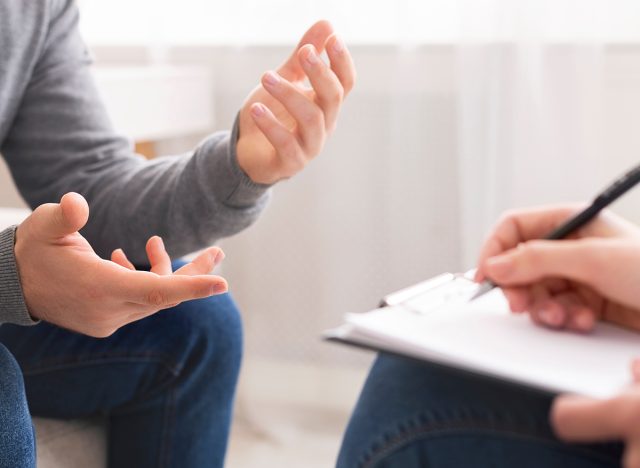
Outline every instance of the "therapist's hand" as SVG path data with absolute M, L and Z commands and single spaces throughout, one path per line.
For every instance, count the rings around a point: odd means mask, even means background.
M 623 462 L 624 468 L 640 468 L 640 363 L 637 359 L 632 366 L 632 372 L 635 383 L 625 391 L 616 397 L 606 400 L 598 400 L 581 396 L 567 395 L 558 397 L 554 402 L 551 413 L 551 423 L 558 437 L 568 442 L 597 442 L 619 440 L 625 441 L 625 451 Z
M 204 251 L 190 263 L 172 273 L 170 259 L 159 237 L 152 237 L 146 245 L 152 271 L 136 271 L 121 249 L 114 251 L 111 262 L 97 256 L 87 241 L 78 232 L 88 221 L 89 209 L 84 198 L 78 194 L 68 192 L 57 205 L 52 203 L 39 206 L 16 230 L 15 253 L 19 275 L 27 307 L 31 316 L 92 337 L 107 337 L 124 325 L 151 315 L 160 310 L 188 300 L 207 297 L 227 291 L 226 280 L 208 274 L 225 256 L 219 248 L 212 247 Z
M 325 21 L 320 21 L 311 27 L 305 34 L 289 59 L 276 70 L 266 72 L 262 77 L 261 84 L 249 95 L 240 112 L 237 154 L 239 165 L 255 183 L 270 184 L 291 177 L 303 169 L 308 162 L 320 153 L 327 138 L 334 130 L 343 100 L 353 87 L 355 80 L 355 68 L 351 57 L 342 40 L 334 34 L 331 25 Z M 327 54 L 331 65 L 326 65 L 319 55 L 324 50 Z M 304 83 L 308 79 L 310 88 Z
M 577 206 L 557 206 L 514 211 L 505 214 L 490 235 L 481 250 L 476 280 L 491 279 L 502 288 L 513 312 L 529 312 L 534 322 L 552 328 L 563 328 L 585 332 L 591 330 L 596 320 L 605 320 L 640 331 L 640 231 L 636 226 L 609 212 L 604 212 L 568 239 L 557 241 L 539 240 L 584 207 Z

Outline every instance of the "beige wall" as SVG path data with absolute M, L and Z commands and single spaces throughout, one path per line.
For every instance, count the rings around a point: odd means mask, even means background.
M 0 158 L 0 206 L 13 207 L 26 207 L 26 203 L 22 199 L 18 193 L 7 166 L 4 159 Z

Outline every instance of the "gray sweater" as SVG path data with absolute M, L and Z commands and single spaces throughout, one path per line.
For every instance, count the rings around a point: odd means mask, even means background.
M 144 245 L 151 235 L 162 235 L 169 254 L 177 257 L 214 243 L 217 239 L 237 233 L 255 220 L 267 202 L 268 187 L 252 182 L 238 165 L 235 151 L 237 131 L 216 133 L 204 141 L 189 155 L 163 157 L 148 161 L 132 152 L 129 141 L 115 134 L 90 74 L 90 57 L 78 31 L 78 13 L 73 0 L 0 0 L 0 148 L 21 194 L 31 207 L 50 202 L 57 202 L 64 193 L 74 190 L 87 198 L 90 208 L 90 220 L 82 233 L 100 256 L 107 258 L 113 249 L 122 247 L 134 263 L 147 264 Z M 32 324 L 22 294 L 14 254 L 14 227 L 0 233 L 0 323 Z

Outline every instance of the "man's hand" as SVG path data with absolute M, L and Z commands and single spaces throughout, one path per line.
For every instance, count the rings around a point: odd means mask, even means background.
M 205 250 L 192 262 L 172 273 L 170 259 L 159 236 L 151 238 L 146 247 L 151 266 L 151 272 L 136 271 L 121 249 L 113 252 L 111 261 L 100 259 L 88 243 L 78 232 L 88 221 L 89 209 L 84 197 L 74 193 L 69 193 L 62 197 L 60 204 L 45 204 L 38 207 L 18 228 L 16 234 L 15 254 L 26 304 L 32 316 L 71 330 L 95 337 L 107 337 L 122 326 L 184 301 L 206 297 L 227 291 L 227 282 L 222 278 L 208 274 L 225 256 L 216 246 Z
M 635 384 L 617 397 L 607 400 L 597 400 L 585 397 L 570 395 L 559 396 L 554 402 L 551 414 L 551 422 L 557 435 L 562 439 L 571 442 L 593 442 L 615 440 L 623 440 L 626 444 L 623 465 L 627 468 L 640 468 L 640 361 L 636 360 L 631 367 Z
M 350 55 L 341 39 L 334 34 L 331 25 L 325 21 L 319 21 L 308 30 L 291 56 L 276 72 L 270 71 L 263 75 L 261 84 L 249 95 L 240 112 L 240 135 L 237 147 L 238 163 L 254 182 L 268 184 L 293 176 L 321 151 L 327 137 L 335 128 L 338 115 L 343 100 L 353 87 L 355 80 L 355 68 Z M 330 61 L 330 67 L 326 65 L 319 55 L 325 49 Z M 312 88 L 304 85 L 307 78 Z
M 605 320 L 640 331 L 640 296 L 637 289 L 640 282 L 640 229 L 611 213 L 604 212 L 569 239 L 557 241 L 539 240 L 581 209 L 577 205 L 519 210 L 506 214 L 494 229 L 481 250 L 476 277 L 478 281 L 489 278 L 501 287 L 513 312 L 528 312 L 535 323 L 554 328 L 564 328 L 583 332 L 591 330 L 596 320 Z

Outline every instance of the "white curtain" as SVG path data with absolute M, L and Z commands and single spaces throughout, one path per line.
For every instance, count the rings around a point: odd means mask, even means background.
M 638 157 L 632 155 L 632 134 L 619 132 L 629 124 L 616 87 L 630 85 L 628 98 L 636 97 L 637 89 L 620 68 L 620 59 L 626 55 L 615 42 L 624 38 L 637 44 L 637 31 L 629 25 L 640 24 L 639 5 L 626 2 L 572 1 L 550 2 L 493 0 L 481 2 L 468 1 L 462 20 L 464 34 L 457 48 L 459 172 L 461 201 L 462 259 L 465 264 L 472 264 L 483 238 L 501 212 L 507 208 L 564 201 L 587 201 L 611 179 L 636 163 Z M 638 197 L 629 197 L 620 211 L 639 221 Z M 627 71 L 634 71 L 633 60 L 628 55 Z M 490 41 L 491 30 L 498 41 Z
M 463 259 L 468 265 L 473 262 L 484 232 L 488 230 L 503 210 L 514 207 L 565 201 L 587 201 L 607 181 L 601 177 L 604 149 L 602 133 L 603 113 L 603 72 L 604 54 L 602 45 L 573 45 L 517 44 L 462 46 L 459 51 L 459 161 L 462 231 L 469 234 L 463 238 Z M 614 158 L 604 172 L 608 177 L 622 171 L 626 167 Z

